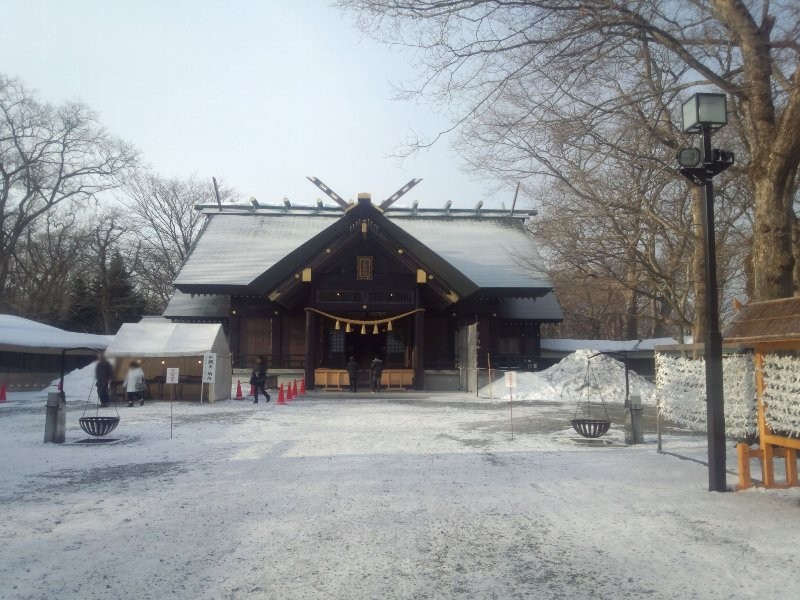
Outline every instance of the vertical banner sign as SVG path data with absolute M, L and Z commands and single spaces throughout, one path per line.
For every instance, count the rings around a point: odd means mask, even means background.
M 205 353 L 203 356 L 202 383 L 214 383 L 215 377 L 217 355 L 216 353 Z
M 513 389 L 517 387 L 517 381 L 516 372 L 512 371 L 505 372 L 505 385 L 508 390 L 509 394 L 510 422 L 511 439 L 513 440 Z
M 216 353 L 205 353 L 203 356 L 202 379 L 201 388 L 201 404 L 202 402 L 202 383 L 209 383 L 209 401 L 213 403 L 213 386 L 215 378 L 217 355 Z

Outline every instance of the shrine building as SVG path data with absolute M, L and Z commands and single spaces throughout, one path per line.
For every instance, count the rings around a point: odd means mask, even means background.
M 402 191 L 380 204 L 373 204 L 369 194 L 359 194 L 357 203 L 347 203 L 321 185 L 339 206 L 294 206 L 287 200 L 280 207 L 251 204 L 199 205 L 206 216 L 205 226 L 174 283 L 176 291 L 163 316 L 177 322 L 222 322 L 228 337 L 234 367 L 249 367 L 258 355 L 266 359 L 270 369 L 303 369 L 307 385 L 328 388 L 346 385 L 345 363 L 354 355 L 365 374 L 376 355 L 385 362 L 384 381 L 396 388 L 469 390 L 475 387 L 478 366 L 532 368 L 540 354 L 540 325 L 563 320 L 550 280 L 543 271 L 534 239 L 524 225 L 529 215 L 505 210 L 453 209 L 449 202 L 442 210 L 391 206 Z

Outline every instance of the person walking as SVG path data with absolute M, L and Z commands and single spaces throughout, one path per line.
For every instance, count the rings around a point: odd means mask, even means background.
M 377 355 L 372 362 L 370 368 L 371 391 L 374 393 L 380 393 L 381 389 L 381 379 L 383 368 L 383 361 Z
M 356 361 L 354 356 L 351 356 L 346 366 L 349 378 L 350 391 L 353 393 L 357 393 L 358 383 L 359 366 Z
M 265 387 L 267 372 L 267 367 L 262 357 L 258 357 L 251 376 L 250 383 L 253 387 L 254 391 L 254 399 L 253 403 L 258 403 L 258 396 L 260 390 L 265 397 L 265 402 L 270 402 L 271 398 Z
M 146 387 L 145 375 L 141 367 L 141 361 L 135 360 L 130 363 L 129 369 L 124 382 L 128 402 L 127 406 L 130 407 L 134 406 L 134 402 L 138 400 L 141 407 L 144 403 L 144 394 Z
M 111 364 L 106 358 L 103 352 L 99 352 L 95 371 L 96 379 L 96 388 L 100 406 L 103 407 L 110 405 L 109 385 L 113 378 L 113 368 Z

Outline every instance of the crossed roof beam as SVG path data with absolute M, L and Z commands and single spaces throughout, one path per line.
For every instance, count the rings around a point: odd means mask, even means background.
M 381 202 L 378 206 L 380 209 L 385 211 L 388 208 L 423 180 L 420 178 L 413 178 L 389 197 Z M 322 191 L 335 202 L 344 210 L 348 209 L 350 205 L 333 190 L 318 178 L 314 176 L 307 176 L 307 179 Z

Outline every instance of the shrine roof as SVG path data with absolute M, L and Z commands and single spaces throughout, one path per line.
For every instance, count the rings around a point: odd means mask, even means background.
M 301 269 L 311 256 L 344 232 L 354 219 L 365 216 L 382 225 L 386 232 L 429 266 L 430 271 L 442 277 L 463 297 L 481 290 L 491 290 L 500 295 L 541 296 L 553 287 L 542 267 L 536 244 L 524 224 L 527 213 L 511 215 L 508 211 L 451 209 L 445 210 L 394 208 L 383 211 L 371 204 L 351 206 L 347 211 L 329 207 L 274 207 L 231 205 L 198 207 L 207 215 L 207 221 L 188 259 L 174 282 L 177 288 L 186 293 L 263 294 L 276 277 L 285 277 L 289 270 Z
M 532 320 L 555 323 L 563 321 L 563 312 L 553 292 L 549 292 L 543 296 L 536 298 L 503 298 L 498 301 L 498 314 L 501 319 L 525 321 Z
M 723 335 L 725 343 L 747 343 L 773 341 L 800 341 L 800 297 L 796 297 L 757 302 L 749 302 L 742 307 Z
M 230 295 L 207 295 L 191 296 L 176 289 L 162 316 L 171 319 L 215 319 L 228 318 L 230 309 Z

